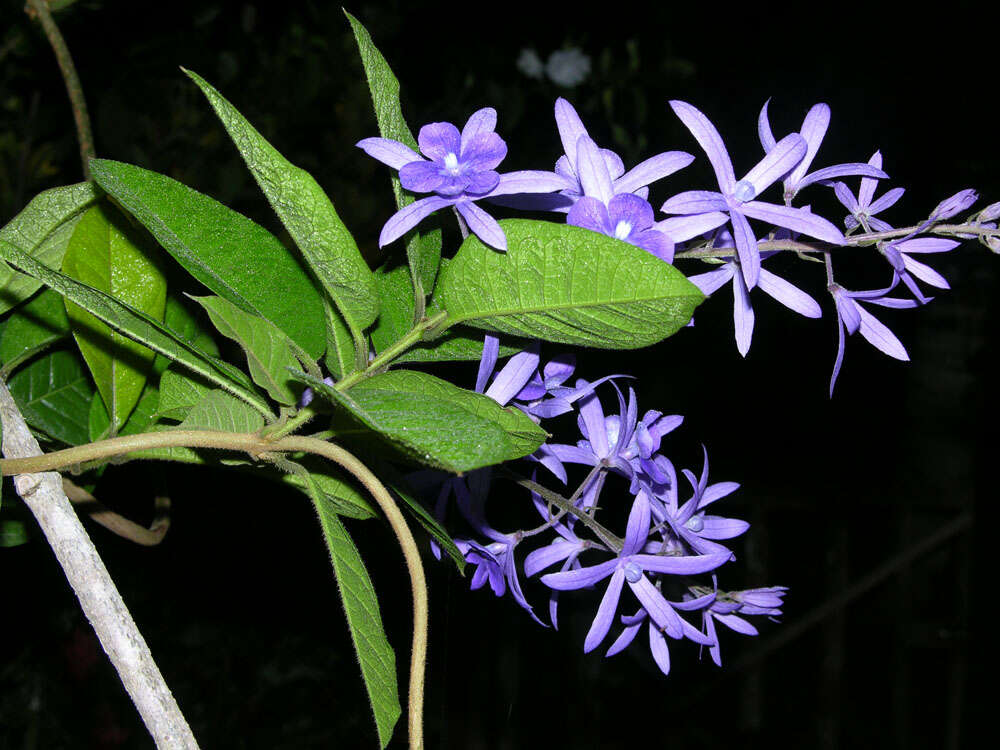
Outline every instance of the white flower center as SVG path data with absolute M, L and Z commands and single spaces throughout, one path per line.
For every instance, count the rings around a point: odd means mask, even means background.
M 447 171 L 453 175 L 457 175 L 459 171 L 458 160 L 456 154 L 449 152 L 444 156 L 444 164 Z
M 631 583 L 635 583 L 639 581 L 642 575 L 642 570 L 636 563 L 629 561 L 624 567 L 624 574 L 627 581 Z
M 692 516 L 684 525 L 690 530 L 697 533 L 701 531 L 704 527 L 704 522 L 700 516 Z
M 741 202 L 745 202 L 753 199 L 756 195 L 756 190 L 752 183 L 746 180 L 741 180 L 734 185 L 733 194 L 733 198 Z
M 629 236 L 632 230 L 632 224 L 629 222 L 624 220 L 620 220 L 617 225 L 614 232 L 615 239 L 626 240 Z

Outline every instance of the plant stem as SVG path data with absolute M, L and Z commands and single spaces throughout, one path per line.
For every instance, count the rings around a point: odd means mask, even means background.
M 87 462 L 105 459 L 146 449 L 172 447 L 209 448 L 245 452 L 255 458 L 270 453 L 305 452 L 320 455 L 337 464 L 358 479 L 380 506 L 400 544 L 408 570 L 412 589 L 414 626 L 411 655 L 408 707 L 408 725 L 411 750 L 423 750 L 422 722 L 428 624 L 428 600 L 426 583 L 418 548 L 401 512 L 386 488 L 364 464 L 340 446 L 311 437 L 289 436 L 272 441 L 254 433 L 232 433 L 203 430 L 171 430 L 118 437 L 30 458 L 7 459 L 0 461 L 0 474 L 7 475 L 32 473 L 55 470 Z
M 163 678 L 143 638 L 107 570 L 63 490 L 61 477 L 55 473 L 19 472 L 14 481 L 15 488 L 35 517 L 104 649 L 115 668 L 158 748 L 185 750 L 199 747 L 191 730 Z M 0 408 L 3 426 L 3 450 L 5 455 L 42 457 L 38 446 L 5 385 L 0 381 Z M 34 459 L 15 457 L 14 462 Z
M 27 0 L 26 11 L 37 18 L 55 54 L 68 94 L 73 112 L 78 140 L 84 178 L 90 180 L 89 160 L 95 157 L 95 152 L 91 126 L 83 90 L 68 48 L 51 14 L 46 0 Z

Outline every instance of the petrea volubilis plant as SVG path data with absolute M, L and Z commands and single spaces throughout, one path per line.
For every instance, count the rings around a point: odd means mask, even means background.
M 384 516 L 402 548 L 412 588 L 414 617 L 407 701 L 409 745 L 420 749 L 428 611 L 421 548 L 463 570 L 471 587 L 510 597 L 540 626 L 558 629 L 560 608 L 594 607 L 582 649 L 618 655 L 645 629 L 650 658 L 667 676 L 673 650 L 691 640 L 721 666 L 719 627 L 752 637 L 755 619 L 779 617 L 787 591 L 782 585 L 730 590 L 719 585 L 739 561 L 733 543 L 751 530 L 719 503 L 740 488 L 734 481 L 710 482 L 707 448 L 699 470 L 675 464 L 682 416 L 639 407 L 641 388 L 620 357 L 615 372 L 578 372 L 570 346 L 625 351 L 655 345 L 691 324 L 696 307 L 731 282 L 737 349 L 746 356 L 755 330 L 752 297 L 758 289 L 804 317 L 823 319 L 822 288 L 838 332 L 830 394 L 842 367 L 847 335 L 857 333 L 890 357 L 908 359 L 903 343 L 865 307 L 914 308 L 932 301 L 921 285 L 947 290 L 949 282 L 917 256 L 950 251 L 970 239 L 1000 253 L 1000 203 L 963 218 L 979 197 L 970 189 L 946 199 L 917 224 L 897 229 L 876 216 L 901 199 L 877 153 L 868 160 L 811 169 L 832 118 L 827 104 L 811 107 L 798 132 L 774 136 L 765 104 L 756 121 L 763 153 L 740 156 L 751 168 L 738 180 L 729 152 L 710 118 L 687 101 L 662 102 L 663 117 L 675 115 L 694 138 L 627 168 L 619 155 L 595 142 L 569 100 L 555 100 L 552 169 L 499 172 L 509 147 L 498 132 L 504 113 L 482 106 L 463 125 L 429 122 L 414 137 L 399 108 L 399 83 L 363 25 L 348 14 L 369 84 L 379 135 L 360 140 L 358 150 L 387 166 L 395 199 L 377 240 L 386 253 L 374 270 L 316 179 L 284 158 L 220 92 L 194 72 L 184 71 L 212 107 L 289 236 L 289 244 L 216 200 L 146 168 L 94 157 L 81 93 L 71 67 L 64 69 L 76 110 L 87 182 L 45 191 L 0 231 L 3 469 L 44 531 L 158 747 L 196 747 L 196 741 L 67 498 L 93 498 L 86 487 L 113 462 L 153 460 L 217 465 L 295 487 L 310 499 L 320 521 L 382 747 L 389 742 L 401 712 L 394 650 L 386 637 L 373 582 L 342 520 Z M 887 276 L 884 289 L 851 292 L 833 268 L 845 254 L 870 261 Z M 100 521 L 135 542 L 155 543 L 167 528 L 161 520 L 148 530 L 104 511 Z M 805 291 L 809 270 L 789 281 L 762 266 L 780 254 L 817 273 L 818 293 Z M 192 297 L 170 289 L 161 265 L 174 262 L 204 288 Z M 479 363 L 475 382 L 452 382 L 428 371 L 441 362 Z M 698 146 L 716 180 L 708 187 L 683 181 Z M 462 241 L 448 248 L 426 218 L 454 214 Z M 662 179 L 670 191 L 657 216 L 649 195 Z M 550 213 L 551 220 L 493 217 L 519 210 Z M 816 207 L 833 197 L 849 212 L 823 216 Z M 409 529 L 413 520 L 427 533 L 419 543 Z M 45 3 L 31 1 L 38 15 L 51 21 Z

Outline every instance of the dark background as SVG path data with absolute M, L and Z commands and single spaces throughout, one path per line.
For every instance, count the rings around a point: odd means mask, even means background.
M 630 354 L 584 353 L 578 374 L 589 378 L 624 369 L 639 376 L 640 406 L 688 416 L 665 448 L 679 465 L 697 469 L 702 441 L 710 451 L 713 478 L 743 483 L 725 509 L 753 523 L 724 586 L 790 585 L 782 625 L 764 622 L 757 640 L 724 633 L 722 670 L 690 644 L 675 646 L 673 674 L 662 678 L 641 643 L 613 661 L 580 651 L 601 592 L 564 598 L 561 631 L 542 630 L 509 600 L 473 591 L 446 566 L 431 564 L 431 644 L 426 707 L 429 748 L 595 747 L 963 747 L 987 724 L 995 697 L 988 590 L 992 583 L 997 359 L 992 344 L 994 322 L 1000 319 L 996 260 L 981 245 L 968 244 L 932 262 L 954 286 L 923 310 L 876 312 L 904 341 L 914 362 L 899 364 L 853 336 L 835 397 L 826 397 L 837 337 L 820 273 L 792 273 L 826 307 L 823 321 L 805 321 L 759 295 L 755 344 L 744 362 L 732 343 L 731 298 L 725 290 L 698 312 L 698 326 L 651 350 Z M 910 6 L 634 5 L 507 4 L 495 6 L 357 2 L 347 8 L 365 24 L 401 80 L 404 111 L 413 129 L 434 119 L 461 123 L 477 107 L 496 106 L 510 151 L 504 169 L 548 168 L 559 152 L 551 105 L 559 94 L 571 99 L 598 142 L 621 153 L 628 166 L 658 151 L 681 148 L 696 154 L 695 166 L 652 189 L 656 207 L 674 190 L 713 185 L 704 156 L 665 103 L 673 97 L 690 101 L 714 119 L 741 173 L 759 159 L 756 113 L 769 96 L 775 133 L 795 131 L 810 105 L 823 100 L 832 106 L 832 126 L 815 165 L 864 160 L 879 147 L 893 181 L 908 193 L 885 217 L 898 226 L 920 219 L 941 199 L 967 186 L 979 189 L 984 204 L 1000 199 L 1000 148 L 997 144 L 997 13 L 957 1 L 928 14 Z M 318 528 L 305 498 L 245 478 L 190 467 L 129 465 L 109 471 L 98 489 L 102 498 L 140 520 L 163 482 L 173 498 L 172 528 L 161 547 L 139 549 L 94 526 L 93 535 L 203 747 L 374 747 L 374 730 Z M 279 226 L 200 93 L 177 68 L 182 64 L 211 80 L 290 160 L 316 175 L 373 263 L 377 232 L 393 208 L 385 169 L 352 146 L 376 130 L 352 36 L 338 6 L 321 2 L 81 2 L 57 15 L 88 93 L 98 154 L 169 174 L 279 231 Z M 30 545 L 0 551 L 0 748 L 148 747 L 151 743 L 87 626 L 49 550 L 37 536 Z M 6 222 L 39 190 L 81 179 L 71 116 L 51 50 L 15 0 L 0 3 L 0 221 Z M 396 542 L 378 522 L 349 524 L 371 568 L 405 685 L 410 615 L 408 588 Z M 576 45 L 592 59 L 592 74 L 574 90 L 527 78 L 514 65 L 522 47 L 541 54 Z M 873 261 L 847 280 L 856 289 L 883 285 L 889 273 Z M 929 549 L 915 545 L 961 517 L 966 530 Z M 544 612 L 546 592 L 532 581 L 527 595 Z

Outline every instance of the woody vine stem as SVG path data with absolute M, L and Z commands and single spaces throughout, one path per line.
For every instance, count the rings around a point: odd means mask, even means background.
M 255 433 L 232 433 L 204 430 L 171 430 L 113 438 L 33 457 L 0 460 L 0 475 L 31 474 L 62 469 L 94 461 L 100 461 L 152 448 L 180 447 L 227 450 L 245 452 L 255 458 L 266 458 L 269 454 L 304 452 L 319 455 L 337 464 L 354 476 L 378 503 L 401 546 L 411 582 L 414 614 L 408 701 L 408 730 L 411 750 L 423 749 L 423 702 L 428 626 L 428 598 L 426 581 L 417 545 L 401 512 L 386 488 L 360 460 L 340 446 L 315 438 L 293 435 L 274 440 L 268 440 Z

